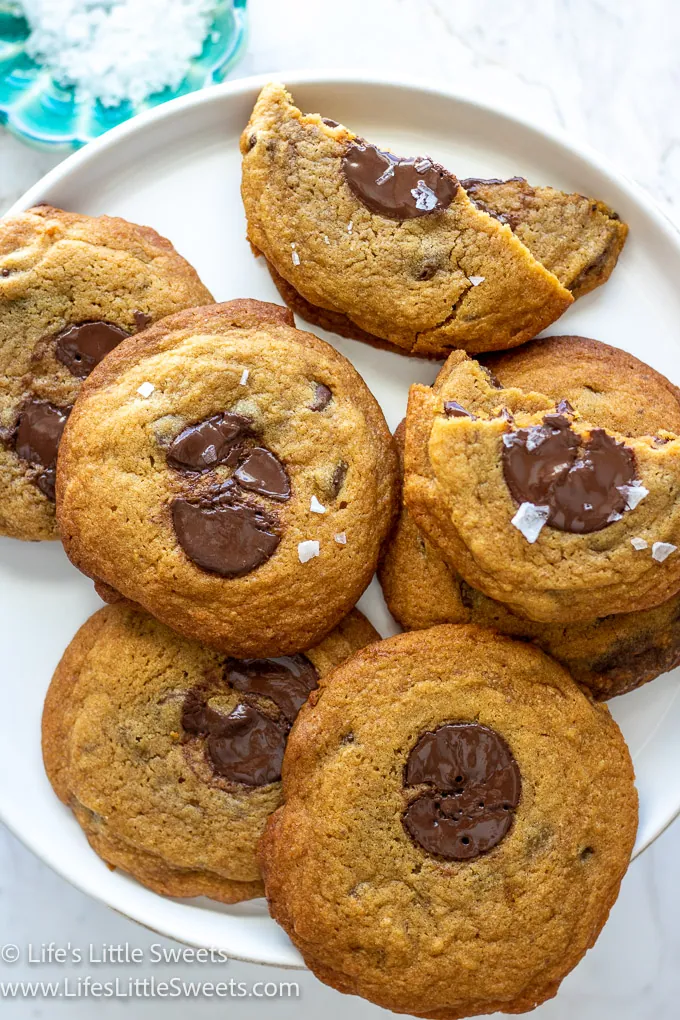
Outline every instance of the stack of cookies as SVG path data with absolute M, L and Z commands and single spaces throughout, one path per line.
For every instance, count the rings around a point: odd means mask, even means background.
M 524 181 L 461 180 L 428 157 L 399 158 L 321 116 L 301 114 L 281 85 L 264 88 L 242 137 L 244 203 L 253 250 L 264 257 L 287 307 L 245 299 L 215 304 L 192 268 L 150 228 L 41 207 L 0 225 L 1 531 L 21 540 L 60 538 L 69 557 L 107 602 L 75 635 L 54 675 L 44 707 L 43 748 L 47 776 L 99 855 L 159 894 L 236 902 L 261 895 L 320 980 L 398 1012 L 448 1020 L 498 1011 L 521 1013 L 546 1000 L 595 941 L 618 894 L 637 832 L 637 799 L 629 751 L 604 702 L 672 669 L 680 657 L 680 395 L 669 381 L 625 352 L 579 336 L 532 339 L 577 299 L 608 280 L 628 229 L 604 203 Z M 432 388 L 414 384 L 395 438 L 360 374 L 330 344 L 296 328 L 292 312 L 329 330 L 407 354 L 446 359 Z M 406 632 L 384 641 L 355 606 L 377 569 L 388 606 Z

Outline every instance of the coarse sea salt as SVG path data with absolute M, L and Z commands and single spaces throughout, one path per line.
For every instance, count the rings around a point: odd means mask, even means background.
M 216 0 L 67 0 L 23 0 L 21 5 L 31 30 L 25 45 L 27 55 L 46 68 L 60 85 L 75 87 L 79 100 L 98 100 L 107 108 L 128 100 L 135 104 L 166 88 L 177 89 L 187 74 L 192 60 L 200 55 L 216 9 Z
M 240 378 L 239 386 L 244 386 L 247 384 L 250 372 L 249 369 L 244 369 Z
M 154 392 L 155 388 L 154 384 L 148 382 L 144 382 L 137 388 L 137 393 L 144 398 L 147 398 Z
M 652 557 L 656 562 L 663 563 L 671 554 L 677 550 L 677 546 L 664 542 L 655 542 L 652 546 Z
M 648 542 L 644 539 L 640 537 L 634 537 L 630 539 L 630 541 L 634 548 L 638 551 L 648 548 Z
M 337 544 L 343 545 L 347 544 L 347 537 L 345 532 L 341 532 L 334 535 L 334 539 Z
M 479 285 L 486 280 L 484 276 L 471 276 L 467 279 L 469 279 L 470 283 L 475 287 Z
M 519 530 L 527 541 L 531 544 L 535 543 L 541 531 L 548 519 L 551 507 L 543 505 L 536 505 L 529 502 L 524 502 L 520 506 L 510 523 Z
M 319 556 L 320 546 L 318 541 L 312 540 L 306 540 L 298 543 L 298 555 L 299 559 L 302 564 L 306 563 L 311 559 Z
M 310 512 L 321 514 L 326 514 L 326 507 L 322 505 L 315 495 L 312 495 L 310 503 Z
M 416 188 L 411 189 L 411 194 L 415 199 L 416 209 L 423 211 L 431 211 L 435 209 L 438 203 L 438 198 L 434 191 L 427 186 L 423 180 L 418 180 Z
M 649 490 L 637 480 L 630 485 L 617 486 L 619 492 L 623 495 L 626 500 L 626 510 L 634 510 L 640 502 L 649 494 Z

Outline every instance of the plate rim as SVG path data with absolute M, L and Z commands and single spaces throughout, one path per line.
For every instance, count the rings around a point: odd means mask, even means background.
M 154 125 L 181 115 L 192 108 L 225 101 L 260 89 L 269 82 L 282 81 L 292 90 L 301 85 L 355 85 L 378 86 L 433 95 L 501 119 L 510 127 L 514 126 L 582 160 L 612 182 L 649 217 L 671 245 L 680 251 L 680 228 L 646 189 L 621 171 L 607 158 L 589 144 L 576 138 L 564 129 L 542 124 L 539 120 L 475 98 L 440 81 L 425 82 L 416 77 L 339 67 L 327 69 L 286 69 L 239 78 L 197 90 L 142 112 L 115 127 L 70 154 L 21 195 L 3 214 L 2 219 L 12 217 L 41 202 L 50 190 L 129 136 L 135 135 Z M 126 909 L 113 905 L 102 892 L 80 884 L 59 865 L 52 862 L 30 837 L 22 835 L 5 817 L 0 803 L 0 820 L 17 839 L 65 881 L 107 907 L 150 930 L 188 945 L 201 946 L 206 944 L 181 932 L 181 923 L 175 926 L 169 918 L 154 920 L 163 927 L 159 930 L 150 925 L 145 911 L 128 913 Z M 305 969 L 294 947 L 286 962 L 271 953 L 261 957 L 241 956 L 230 948 L 225 950 L 231 959 L 290 969 Z M 639 856 L 680 817 L 680 801 L 676 810 L 661 828 L 651 834 L 636 850 L 632 859 Z

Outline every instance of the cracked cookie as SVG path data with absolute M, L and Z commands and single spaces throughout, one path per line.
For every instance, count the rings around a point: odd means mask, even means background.
M 330 124 L 317 115 L 302 115 L 281 84 L 264 87 L 241 139 L 243 159 L 242 193 L 248 225 L 248 237 L 255 251 L 264 255 L 285 301 L 308 320 L 357 339 L 386 344 L 409 354 L 444 358 L 454 347 L 476 352 L 510 347 L 525 342 L 560 316 L 574 298 L 552 273 L 542 266 L 510 228 L 476 207 L 453 175 L 427 157 L 400 158 L 356 137 L 341 125 Z
M 259 850 L 269 908 L 318 978 L 342 992 L 359 995 L 396 1012 L 448 1020 L 499 1011 L 522 1012 L 555 995 L 561 981 L 594 943 L 616 898 L 633 846 L 638 819 L 632 764 L 624 740 L 606 708 L 591 701 L 559 665 L 532 646 L 471 626 L 444 626 L 394 637 L 357 653 L 320 684 L 300 713 L 286 749 L 283 773 L 284 804 L 270 817 Z
M 386 602 L 391 613 L 406 630 L 418 630 L 444 623 L 475 623 L 521 639 L 532 641 L 567 668 L 576 680 L 589 688 L 594 698 L 604 700 L 630 691 L 680 665 L 680 595 L 676 595 L 656 608 L 584 621 L 574 625 L 542 623 L 532 621 L 471 587 L 442 557 L 416 526 L 406 507 L 402 506 L 400 514 L 381 560 L 379 576 Z M 395 433 L 398 449 L 403 450 L 403 422 Z
M 556 276 L 562 285 L 570 291 L 576 300 L 607 281 L 619 257 L 627 236 L 628 228 L 614 211 L 603 203 L 579 194 L 569 194 L 550 187 L 532 187 L 524 178 L 517 177 L 507 180 L 469 178 L 460 182 L 475 206 L 509 226 L 542 265 Z
M 302 654 L 275 659 L 236 660 L 178 635 L 139 609 L 119 605 L 102 608 L 81 627 L 64 654 L 48 690 L 43 717 L 43 752 L 46 771 L 56 793 L 72 810 L 94 850 L 111 866 L 122 868 L 157 893 L 181 897 L 205 895 L 228 904 L 263 895 L 255 849 L 267 817 L 281 802 L 280 767 L 287 736 L 302 703 L 326 673 L 379 636 L 360 612 L 352 611 L 321 643 Z
M 184 308 L 213 301 L 192 267 L 174 250 L 171 243 L 151 229 L 116 218 L 83 216 L 43 205 L 0 223 L 0 534 L 26 540 L 56 539 L 58 535 L 54 511 L 55 466 L 61 434 L 83 380 L 98 363 L 124 339 L 139 332 L 154 321 Z
M 64 432 L 57 473 L 57 510 L 65 552 L 78 568 L 101 583 L 109 599 L 111 588 L 183 634 L 239 656 L 293 653 L 317 643 L 356 603 L 375 571 L 381 544 L 390 529 L 397 502 L 397 463 L 393 442 L 379 406 L 352 365 L 325 342 L 295 328 L 288 308 L 255 301 L 235 301 L 177 314 L 148 329 L 133 342 L 124 340 L 87 379 Z
M 417 526 L 468 584 L 535 621 L 569 623 L 659 606 L 680 591 L 680 408 L 677 389 L 659 374 L 623 351 L 581 337 L 553 337 L 536 341 L 525 349 L 489 359 L 484 367 L 457 351 L 448 359 L 433 387 L 412 386 L 406 424 L 404 500 Z

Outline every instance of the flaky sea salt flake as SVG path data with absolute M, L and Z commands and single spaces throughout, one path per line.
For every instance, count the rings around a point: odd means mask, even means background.
M 353 230 L 353 221 L 350 221 L 347 228 L 347 232 L 351 234 Z
M 636 481 L 630 485 L 625 485 L 617 487 L 626 500 L 626 510 L 634 510 L 640 502 L 649 494 L 649 490 L 638 481 Z
M 247 384 L 250 372 L 249 373 L 249 369 L 244 369 L 240 378 L 239 386 L 244 386 Z
M 326 513 L 326 507 L 322 505 L 315 495 L 312 495 L 311 500 L 310 507 L 310 511 L 318 514 L 322 514 Z
M 334 535 L 334 539 L 337 544 L 343 545 L 347 545 L 347 537 L 345 532 L 341 532 Z
M 154 392 L 155 388 L 154 384 L 148 382 L 144 382 L 137 388 L 137 393 L 144 398 L 147 398 Z
M 656 562 L 663 563 L 673 552 L 677 551 L 677 546 L 670 543 L 662 542 L 655 542 L 652 546 L 652 557 Z
M 485 276 L 471 276 L 468 278 L 470 282 L 474 287 L 481 285 L 480 284 L 485 281 Z
M 426 184 L 423 180 L 419 180 L 417 184 L 416 188 L 411 189 L 411 193 L 416 201 L 416 208 L 423 211 L 431 211 L 435 209 L 438 203 L 438 199 L 435 193 Z
M 314 558 L 319 556 L 320 548 L 319 542 L 315 540 L 306 540 L 298 543 L 298 555 L 300 563 L 304 564 Z
M 300 257 L 297 251 L 293 250 L 292 255 L 292 262 L 294 266 L 299 266 L 300 264 Z
M 550 507 L 545 505 L 538 505 L 528 502 L 524 502 L 520 506 L 511 522 L 513 526 L 518 529 L 530 544 L 535 543 L 541 531 L 548 519 L 550 511 Z
M 638 537 L 634 537 L 630 539 L 630 541 L 633 547 L 638 551 L 648 548 L 648 542 L 644 538 Z

